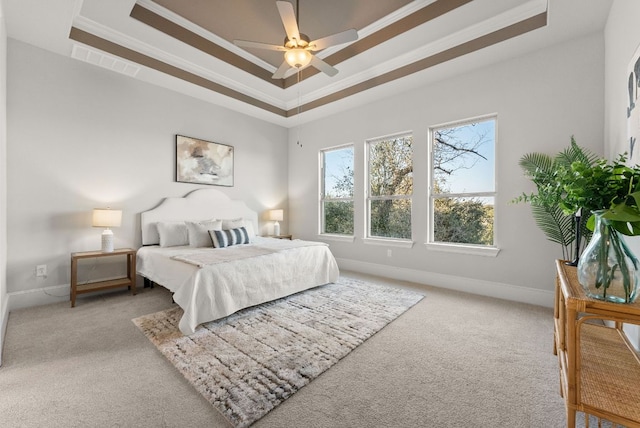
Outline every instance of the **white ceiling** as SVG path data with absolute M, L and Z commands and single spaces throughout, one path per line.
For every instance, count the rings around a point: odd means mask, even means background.
M 401 34 L 342 59 L 334 65 L 340 72 L 332 78 L 320 73 L 309 75 L 297 84 L 290 78 L 291 85 L 285 88 L 171 36 L 130 16 L 135 6 L 176 24 L 190 34 L 201 37 L 262 71 L 271 74 L 276 68 L 279 58 L 237 48 L 231 41 L 235 38 L 281 44 L 285 34 L 273 0 L 190 0 L 189 6 L 204 8 L 190 17 L 193 21 L 160 5 L 181 7 L 178 0 L 125 0 L 3 0 L 8 36 L 64 56 L 92 59 L 90 52 L 102 52 L 70 38 L 71 28 L 128 51 L 128 58 L 117 58 L 112 52 L 102 58 L 110 66 L 137 79 L 158 85 L 274 123 L 289 127 L 430 83 L 587 34 L 602 31 L 613 0 L 473 0 L 449 12 L 414 27 L 408 26 Z M 339 32 L 372 19 L 377 20 L 357 30 L 361 41 L 371 35 L 380 34 L 406 17 L 443 0 L 394 1 L 395 11 L 373 10 L 381 0 L 300 0 L 300 29 L 313 39 Z M 547 25 L 523 33 L 432 65 L 426 63 L 443 52 L 483 38 L 488 34 L 520 25 L 546 12 Z M 321 58 L 332 58 L 360 46 L 348 44 L 318 52 Z M 373 9 L 359 21 L 354 15 L 364 6 Z M 169 67 L 173 72 L 139 64 L 146 61 Z M 211 20 L 197 19 L 208 6 L 213 11 Z M 193 84 L 194 76 L 207 84 Z M 179 77 L 182 72 L 191 78 Z M 408 68 L 411 73 L 401 73 Z

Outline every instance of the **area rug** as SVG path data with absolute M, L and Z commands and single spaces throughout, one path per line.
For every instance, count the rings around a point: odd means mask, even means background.
M 322 286 L 271 302 L 243 310 L 226 318 L 201 325 L 194 334 L 185 337 L 177 328 L 183 311 L 178 306 L 132 320 L 159 350 L 210 403 L 236 427 L 249 426 L 329 368 L 370 337 L 422 299 L 423 295 L 407 290 L 341 277 L 336 283 Z

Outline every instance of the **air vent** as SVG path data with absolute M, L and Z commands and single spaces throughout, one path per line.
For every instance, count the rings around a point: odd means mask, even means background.
M 73 47 L 71 57 L 76 59 L 96 65 L 131 77 L 135 77 L 139 71 L 140 67 L 124 61 L 120 59 L 95 50 L 88 49 L 87 47 L 75 44 Z

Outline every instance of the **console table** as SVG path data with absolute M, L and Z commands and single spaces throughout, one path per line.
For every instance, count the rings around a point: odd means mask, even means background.
M 554 354 L 558 355 L 560 370 L 560 392 L 565 401 L 567 422 L 568 427 L 575 428 L 576 412 L 580 411 L 628 427 L 640 428 L 640 357 L 633 347 L 622 329 L 622 323 L 640 324 L 640 302 L 625 304 L 607 302 L 587 297 L 578 281 L 576 268 L 566 265 L 564 261 L 556 260 L 557 274 L 555 294 L 554 325 Z

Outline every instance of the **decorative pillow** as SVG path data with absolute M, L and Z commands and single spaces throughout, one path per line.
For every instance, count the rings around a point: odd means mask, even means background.
M 236 228 L 223 230 L 210 230 L 209 234 L 214 247 L 217 248 L 224 248 L 229 246 L 243 244 L 247 244 L 250 242 L 249 237 L 247 231 L 245 227 Z
M 160 240 L 160 246 L 163 247 L 179 246 L 188 245 L 189 243 L 187 228 L 185 222 L 178 221 L 174 222 L 157 222 L 157 228 Z
M 191 222 L 186 222 L 188 233 L 188 239 L 190 247 L 212 247 L 212 242 L 208 232 L 210 230 L 221 230 L 222 222 L 221 220 L 211 220 L 207 221 Z
M 235 219 L 222 219 L 222 230 L 226 230 L 244 227 L 246 230 L 251 242 L 256 235 L 254 230 L 252 221 L 246 219 L 239 218 Z

